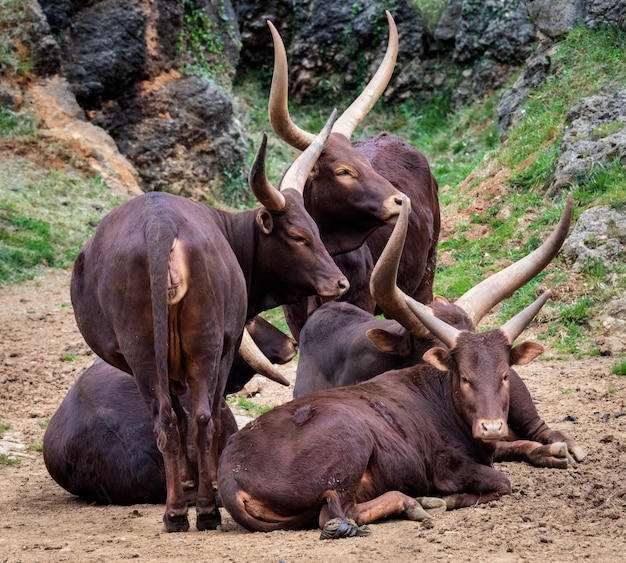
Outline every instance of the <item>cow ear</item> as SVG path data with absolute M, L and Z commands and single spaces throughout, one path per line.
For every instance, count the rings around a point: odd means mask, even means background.
M 534 342 L 525 341 L 511 349 L 510 356 L 510 365 L 524 365 L 530 362 L 543 353 L 544 349 L 541 345 Z
M 256 216 L 256 220 L 257 224 L 261 230 L 265 234 L 270 234 L 273 229 L 273 220 L 271 215 L 267 209 L 261 208 L 258 212 Z
M 369 339 L 376 347 L 380 351 L 384 353 L 393 354 L 401 356 L 407 356 L 409 352 L 409 344 L 406 338 L 401 335 L 395 334 L 382 329 L 374 328 L 366 331 L 366 335 Z
M 452 370 L 452 359 L 448 351 L 441 347 L 433 347 L 423 354 L 423 360 L 440 371 L 446 372 Z
M 319 173 L 319 166 L 317 161 L 309 174 L 309 180 L 314 180 L 318 177 Z

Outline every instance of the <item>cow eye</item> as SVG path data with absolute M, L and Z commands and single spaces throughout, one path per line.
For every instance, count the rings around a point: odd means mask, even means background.
M 308 240 L 305 236 L 301 235 L 294 234 L 290 235 L 290 237 L 293 241 L 297 243 L 302 245 L 307 244 Z
M 341 167 L 337 169 L 336 168 L 335 175 L 338 176 L 352 176 L 353 174 L 351 170 L 347 168 Z
M 461 382 L 465 384 L 469 384 L 469 380 L 465 375 L 461 375 Z
M 509 380 L 509 373 L 508 371 L 504 373 L 502 380 L 505 382 Z

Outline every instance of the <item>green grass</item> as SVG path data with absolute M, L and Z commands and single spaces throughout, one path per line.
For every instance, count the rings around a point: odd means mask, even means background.
M 12 283 L 33 277 L 41 266 L 64 268 L 69 267 L 82 246 L 106 212 L 120 203 L 120 199 L 114 196 L 98 177 L 93 178 L 69 166 L 59 170 L 45 168 L 26 158 L 16 156 L 11 159 L 0 159 L 0 284 Z
M 617 364 L 612 367 L 611 372 L 613 374 L 621 376 L 626 376 L 626 360 L 624 360 Z
M 544 187 L 554 169 L 559 145 L 565 128 L 567 111 L 583 98 L 604 91 L 618 91 L 626 87 L 626 58 L 623 53 L 626 46 L 626 32 L 613 27 L 602 27 L 596 30 L 589 30 L 582 25 L 569 33 L 557 46 L 557 51 L 552 57 L 552 73 L 546 83 L 534 92 L 523 106 L 524 118 L 510 132 L 501 152 L 495 157 L 499 163 L 515 171 L 511 178 L 511 185 L 516 188 L 535 189 Z M 622 163 L 614 162 L 599 167 L 576 181 L 572 191 L 575 199 L 582 206 L 595 205 L 603 203 L 624 205 L 626 194 L 626 172 Z M 597 132 L 604 135 L 611 131 Z M 518 169 L 523 162 L 527 164 Z
M 248 415 L 253 417 L 257 417 L 272 409 L 272 407 L 267 405 L 258 405 L 249 399 L 242 397 L 238 397 L 230 396 L 227 398 L 227 402 L 231 407 L 235 407 L 243 411 Z
M 15 465 L 19 463 L 19 461 L 13 458 L 9 458 L 7 454 L 0 454 L 0 465 Z M 11 428 L 11 425 L 7 423 L 0 423 L 0 437 L 2 437 L 5 433 L 7 431 Z
M 19 460 L 12 458 L 11 458 L 6 454 L 0 454 L 0 465 L 15 465 L 19 464 Z

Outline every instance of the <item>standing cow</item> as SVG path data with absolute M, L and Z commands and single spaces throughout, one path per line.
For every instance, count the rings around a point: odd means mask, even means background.
M 279 406 L 256 419 L 230 438 L 220 460 L 218 486 L 223 505 L 237 522 L 253 532 L 300 528 L 319 524 L 324 539 L 362 534 L 364 525 L 392 515 L 415 519 L 424 518 L 424 508 L 438 505 L 430 497 L 442 496 L 448 510 L 495 500 L 512 492 L 508 478 L 491 466 L 495 443 L 507 437 L 511 366 L 529 363 L 544 350 L 539 344 L 531 342 L 513 343 L 549 297 L 547 292 L 501 327 L 482 333 L 458 329 L 433 316 L 430 308 L 407 296 L 402 297 L 418 322 L 438 338 L 441 344 L 424 353 L 424 364 L 387 372 L 367 382 L 315 392 Z M 391 239 L 405 237 L 408 213 L 402 212 Z
M 391 260 L 379 262 L 372 280 L 372 291 L 390 319 L 380 319 L 348 303 L 328 303 L 316 310 L 307 322 L 301 335 L 300 354 L 293 397 L 299 397 L 318 390 L 363 382 L 389 370 L 403 368 L 420 363 L 426 351 L 441 344 L 437 336 L 426 330 L 407 307 L 404 294 L 395 286 L 395 274 L 402 247 L 389 245 L 385 253 Z M 539 273 L 556 255 L 567 235 L 571 219 L 572 199 L 569 195 L 561 219 L 555 230 L 541 246 L 526 257 L 486 279 L 452 304 L 439 296 L 429 306 L 434 315 L 460 330 L 473 331 L 489 310 Z M 541 466 L 567 468 L 572 459 L 579 461 L 585 457 L 584 451 L 564 432 L 550 429 L 538 413 L 527 388 L 515 370 L 510 370 L 511 402 L 508 422 L 512 434 L 525 440 L 524 444 L 517 439 L 515 448 L 504 442 L 496 447 L 496 461 L 520 460 Z M 554 443 L 565 443 L 569 447 L 558 449 L 548 446 Z
M 51 418 L 45 432 L 43 444 L 43 457 L 48 472 L 61 487 L 89 502 L 127 505 L 141 503 L 162 503 L 166 501 L 166 485 L 163 458 L 154 441 L 152 418 L 132 376 L 101 360 L 97 361 L 79 376 Z M 294 357 L 296 350 L 291 339 L 259 316 L 246 325 L 246 329 L 262 353 L 261 357 L 274 363 L 286 363 Z M 253 370 L 238 353 L 229 374 L 225 394 L 237 392 L 254 374 Z M 222 450 L 228 437 L 237 430 L 236 420 L 224 401 L 220 409 L 220 429 L 218 451 Z M 189 504 L 194 504 L 197 490 L 197 473 L 193 443 L 187 439 L 188 454 L 192 462 L 189 473 L 190 478 L 183 486 Z M 190 393 L 186 392 L 179 398 L 187 419 L 191 412 Z M 253 364 L 266 374 L 270 366 L 261 366 L 253 359 Z M 244 357 L 251 359 L 245 346 Z
M 290 168 L 281 181 L 281 190 L 274 189 L 266 178 L 264 165 L 266 136 L 250 173 L 250 185 L 263 208 L 233 214 L 166 193 L 148 193 L 133 199 L 108 214 L 77 257 L 72 274 L 71 296 L 78 327 L 90 347 L 103 359 L 119 369 L 132 374 L 152 416 L 157 445 L 163 455 L 167 486 L 164 520 L 166 531 L 187 531 L 189 524 L 183 486 L 187 456 L 184 435 L 185 415 L 177 397 L 189 387 L 192 406 L 191 419 L 199 480 L 196 501 L 196 525 L 199 530 L 214 529 L 221 523 L 213 486 L 217 469 L 217 443 L 220 432 L 219 414 L 232 360 L 242 338 L 245 322 L 261 311 L 316 293 L 328 300 L 340 296 L 350 286 L 322 245 L 317 227 L 304 208 L 301 192 L 305 178 L 317 159 L 334 120 L 334 113 L 320 135 Z
M 319 227 L 322 240 L 331 255 L 350 281 L 351 289 L 342 299 L 371 312 L 375 311 L 375 303 L 369 291 L 369 276 L 389 237 L 399 209 L 399 192 L 406 194 L 411 202 L 409 230 L 398 277 L 398 284 L 407 294 L 424 303 L 432 301 L 432 291 L 440 226 L 440 213 L 437 183 L 423 154 L 401 139 L 387 133 L 350 142 L 352 134 L 383 93 L 393 73 L 398 49 L 398 34 L 392 16 L 386 11 L 389 27 L 389 41 L 385 56 L 379 68 L 362 93 L 337 120 L 321 155 L 306 181 L 304 189 L 305 206 Z M 288 68 L 285 48 L 275 27 L 270 23 L 274 44 L 275 61 L 269 103 L 269 120 L 276 134 L 294 148 L 304 151 L 314 139 L 314 135 L 301 129 L 291 120 L 288 109 Z M 285 316 L 293 336 L 297 340 L 308 314 L 317 306 L 309 300 L 293 305 L 284 306 Z

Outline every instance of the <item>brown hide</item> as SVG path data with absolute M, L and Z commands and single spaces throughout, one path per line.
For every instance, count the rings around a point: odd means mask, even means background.
M 213 488 L 217 469 L 217 438 L 220 434 L 220 410 L 228 376 L 247 319 L 263 310 L 316 293 L 332 299 L 347 289 L 347 282 L 324 248 L 315 223 L 305 211 L 301 194 L 288 188 L 276 199 L 283 206 L 230 214 L 166 193 L 150 193 L 137 197 L 109 213 L 78 256 L 72 273 L 71 294 L 77 323 L 87 343 L 98 355 L 119 369 L 132 373 L 140 392 L 152 414 L 158 449 L 163 453 L 168 491 L 164 519 L 168 532 L 188 530 L 187 509 L 183 488 L 186 447 L 179 440 L 179 431 L 184 435 L 185 415 L 170 395 L 170 387 L 178 392 L 189 386 L 193 414 L 191 418 L 199 479 L 196 509 L 198 529 L 216 528 L 220 521 Z
M 164 503 L 166 499 L 166 485 L 163 458 L 155 444 L 152 418 L 132 376 L 101 360 L 97 361 L 79 376 L 51 418 L 45 432 L 43 457 L 48 472 L 61 487 L 89 502 L 128 505 L 140 503 Z M 245 326 L 266 357 L 273 363 L 283 364 L 291 360 L 296 352 L 291 340 L 261 317 L 257 317 Z M 231 367 L 225 393 L 237 392 L 254 374 L 250 367 L 239 357 Z M 188 504 L 195 504 L 198 483 L 195 451 L 192 439 L 187 439 L 187 445 L 190 464 L 187 470 L 188 480 L 184 489 Z M 236 421 L 226 403 L 222 402 L 220 409 L 220 433 L 218 449 L 221 453 L 230 435 L 237 431 Z M 191 408 L 190 395 L 188 391 L 179 398 L 186 417 L 190 422 Z
M 448 509 L 489 501 L 511 492 L 508 478 L 491 467 L 494 425 L 507 420 L 509 386 L 507 380 L 511 361 L 528 361 L 540 351 L 523 345 L 518 354 L 497 329 L 479 335 L 467 332 L 463 347 L 471 346 L 472 354 L 443 351 L 432 362 L 440 367 L 448 365 L 449 371 L 442 373 L 432 366 L 424 365 L 388 372 L 364 383 L 320 391 L 279 406 L 263 415 L 233 436 L 224 451 L 220 462 L 218 485 L 224 506 L 239 523 L 250 530 L 264 531 L 305 527 L 318 523 L 322 527 L 332 519 L 354 519 L 358 526 L 392 515 L 412 518 L 421 512 L 415 496 L 444 496 Z M 488 440 L 474 438 L 472 428 L 477 425 L 488 431 Z M 348 535 L 355 531 L 348 522 Z M 487 364 L 488 370 L 476 369 Z
M 320 228 L 320 235 L 329 252 L 350 282 L 351 288 L 341 299 L 374 313 L 375 303 L 367 289 L 372 266 L 382 251 L 401 208 L 401 194 L 407 195 L 412 205 L 408 238 L 398 279 L 399 286 L 410 296 L 425 303 L 432 301 L 432 289 L 436 260 L 436 251 L 440 228 L 440 214 L 437 183 L 423 154 L 400 138 L 386 133 L 351 142 L 352 133 L 383 93 L 392 75 L 398 50 L 398 33 L 391 14 L 387 12 L 389 39 L 385 56 L 376 72 L 357 99 L 341 115 L 333 127 L 333 131 L 304 188 L 305 206 Z M 288 88 L 288 67 L 285 47 L 276 29 L 270 24 L 274 45 L 274 70 L 269 102 L 269 119 L 276 133 L 290 145 L 302 151 L 313 137 L 292 122 L 287 108 Z M 298 340 L 307 317 L 320 304 L 310 300 L 295 306 L 284 306 L 285 316 L 293 337 Z

